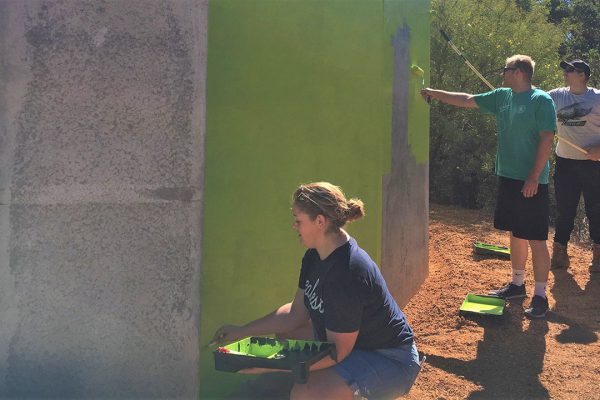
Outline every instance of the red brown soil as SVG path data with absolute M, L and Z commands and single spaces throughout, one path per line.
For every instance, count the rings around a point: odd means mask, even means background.
M 458 310 L 467 293 L 485 293 L 506 283 L 510 277 L 510 261 L 474 255 L 471 244 L 476 241 L 508 246 L 508 234 L 494 230 L 491 224 L 492 217 L 484 212 L 436 205 L 432 205 L 430 214 L 429 275 L 420 290 L 404 309 L 416 333 L 419 350 L 428 356 L 425 365 L 407 398 L 415 400 L 436 399 L 600 399 L 600 273 L 590 274 L 587 268 L 591 258 L 589 245 L 569 244 L 570 269 L 551 272 L 548 284 L 551 311 L 544 320 L 530 320 L 524 317 L 523 310 L 531 300 L 509 302 L 504 317 L 466 317 L 459 315 Z M 527 262 L 527 291 L 532 292 L 533 275 L 530 261 Z

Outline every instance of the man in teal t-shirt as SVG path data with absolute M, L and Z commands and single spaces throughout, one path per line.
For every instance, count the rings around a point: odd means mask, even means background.
M 526 296 L 524 280 L 528 248 L 531 247 L 535 282 L 535 288 L 530 307 L 524 311 L 527 316 L 533 318 L 543 318 L 548 310 L 546 287 L 550 264 L 550 258 L 547 246 L 549 211 L 548 189 L 549 161 L 556 127 L 554 103 L 548 94 L 531 86 L 535 63 L 529 56 L 515 55 L 507 58 L 502 74 L 505 87 L 477 95 L 444 91 L 427 88 L 420 91 L 424 98 L 433 99 L 459 107 L 476 108 L 496 116 L 497 144 L 496 173 L 498 177 L 498 189 L 494 221 L 494 227 L 510 232 L 512 281 L 503 288 L 489 293 L 507 300 Z

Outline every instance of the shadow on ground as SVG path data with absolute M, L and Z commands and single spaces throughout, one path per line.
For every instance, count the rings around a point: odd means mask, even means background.
M 548 331 L 548 324 L 546 320 L 539 320 L 531 321 L 525 331 L 522 319 L 523 300 L 509 303 L 505 316 L 499 318 L 474 316 L 468 318 L 484 328 L 483 339 L 477 343 L 477 354 L 475 360 L 465 361 L 459 359 L 434 355 L 427 355 L 427 362 L 435 367 L 465 378 L 481 386 L 481 390 L 471 393 L 467 399 L 484 399 L 496 398 L 509 399 L 513 398 L 534 399 L 550 399 L 549 394 L 545 387 L 540 383 L 539 376 L 543 368 L 544 356 L 546 349 L 545 336 Z M 518 397 L 512 397 L 511 394 L 518 394 Z
M 566 269 L 553 270 L 554 278 L 554 285 L 550 291 L 555 299 L 554 312 L 548 316 L 548 321 L 567 325 L 567 328 L 563 330 L 556 336 L 556 340 L 560 343 L 568 343 L 589 344 L 597 341 L 598 337 L 594 330 L 600 329 L 600 315 L 595 321 L 585 317 L 592 309 L 597 310 L 598 300 L 600 297 L 600 274 L 597 273 L 591 274 L 585 288 L 583 290 L 575 280 L 572 273 Z M 580 317 L 573 317 L 570 315 L 576 315 Z

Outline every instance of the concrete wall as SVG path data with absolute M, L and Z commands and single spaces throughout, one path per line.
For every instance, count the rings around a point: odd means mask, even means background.
M 207 0 L 149 1 L 70 0 L 66 1 L 0 0 L 0 397 L 111 398 L 198 397 L 199 268 L 200 262 Z

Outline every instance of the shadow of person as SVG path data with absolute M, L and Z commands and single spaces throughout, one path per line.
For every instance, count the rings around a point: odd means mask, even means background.
M 592 297 L 590 298 L 596 299 L 595 310 L 596 310 L 595 314 L 592 318 L 592 321 L 594 321 L 594 330 L 596 331 L 600 330 L 600 314 L 597 310 L 598 299 L 600 299 L 600 272 L 590 273 L 590 276 L 585 288 L 586 295 Z
M 455 358 L 433 355 L 427 355 L 427 362 L 433 366 L 469 380 L 481 386 L 483 388 L 470 394 L 467 399 L 488 399 L 492 398 L 513 399 L 549 399 L 549 394 L 546 388 L 541 384 L 539 376 L 543 368 L 544 355 L 546 350 L 545 336 L 548 331 L 547 320 L 536 320 L 530 321 L 526 330 L 523 329 L 522 308 L 513 303 L 507 310 L 508 318 L 499 321 L 489 318 L 470 318 L 484 328 L 483 339 L 477 343 L 477 354 L 474 360 L 467 361 Z
M 561 343 L 573 343 L 588 344 L 598 341 L 598 336 L 588 324 L 591 321 L 599 322 L 597 316 L 597 299 L 600 292 L 600 280 L 594 276 L 598 274 L 591 274 L 584 290 L 582 289 L 575 280 L 571 272 L 566 269 L 552 270 L 554 277 L 554 284 L 550 291 L 554 297 L 555 303 L 552 313 L 548 315 L 547 321 L 554 323 L 566 324 L 568 326 L 556 336 L 556 340 Z
M 555 337 L 558 342 L 564 344 L 569 343 L 586 344 L 595 343 L 598 339 L 597 334 L 589 327 L 587 325 L 581 324 L 563 315 L 553 313 L 549 313 L 547 317 L 548 322 L 564 324 L 568 326 Z
M 587 283 L 585 288 L 585 292 L 591 296 L 597 299 L 600 297 L 600 272 L 592 272 L 594 273 L 590 273 L 589 279 Z

